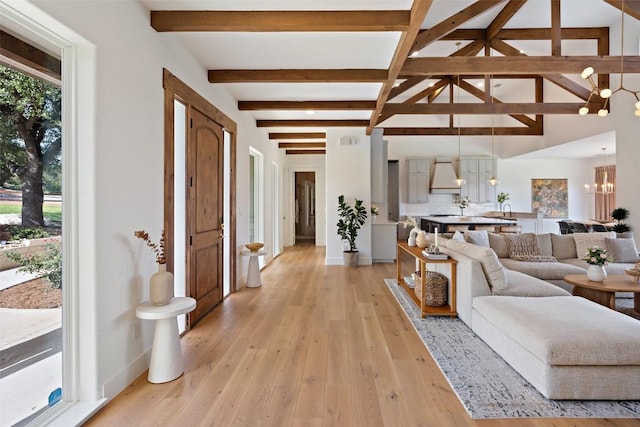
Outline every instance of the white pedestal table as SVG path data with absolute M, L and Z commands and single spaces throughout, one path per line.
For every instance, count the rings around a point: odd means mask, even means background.
M 148 381 L 152 383 L 163 383 L 171 381 L 181 376 L 184 370 L 177 320 L 177 316 L 193 311 L 196 306 L 196 299 L 189 297 L 174 297 L 167 305 L 159 306 L 146 302 L 137 307 L 136 316 L 141 319 L 156 320 L 148 377 Z
M 250 288 L 259 287 L 262 285 L 259 266 L 258 257 L 266 254 L 266 250 L 262 249 L 254 252 L 248 251 L 241 251 L 241 255 L 250 257 L 249 262 L 247 277 L 247 281 L 246 286 Z

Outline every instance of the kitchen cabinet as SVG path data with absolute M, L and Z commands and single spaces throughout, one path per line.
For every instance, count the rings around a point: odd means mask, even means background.
M 371 202 L 382 204 L 386 202 L 386 187 L 388 179 L 388 168 L 387 151 L 388 142 L 379 138 L 375 138 L 372 134 L 371 141 Z
M 407 186 L 408 195 L 407 203 L 424 203 L 428 201 L 430 173 L 430 158 L 407 158 Z
M 381 221 L 372 224 L 372 262 L 393 262 L 396 258 L 397 226 L 397 224 L 393 222 L 387 222 Z
M 498 175 L 495 161 L 490 158 L 483 158 L 461 157 L 460 162 L 460 169 L 459 174 L 465 181 L 461 189 L 461 195 L 468 197 L 471 202 L 480 203 L 493 202 L 495 198 L 495 187 L 490 185 L 488 181 L 494 174 Z

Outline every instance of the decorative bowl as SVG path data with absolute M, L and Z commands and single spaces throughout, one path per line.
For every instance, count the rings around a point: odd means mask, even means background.
M 631 276 L 635 278 L 636 282 L 640 283 L 640 271 L 632 268 L 628 268 L 624 270 L 626 274 Z
M 245 247 L 251 251 L 252 252 L 256 252 L 263 248 L 264 244 L 265 243 L 253 242 L 245 245 Z

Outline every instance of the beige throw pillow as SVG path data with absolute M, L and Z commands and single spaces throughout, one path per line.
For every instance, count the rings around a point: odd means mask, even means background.
M 474 259 L 480 262 L 488 283 L 494 292 L 507 289 L 507 281 L 505 269 L 499 261 L 494 251 L 490 248 L 459 241 L 449 240 L 447 244 L 447 248 L 458 252 L 466 256 Z
M 616 238 L 616 232 L 596 232 L 594 233 L 575 233 L 572 235 L 574 239 L 576 248 L 577 258 L 582 258 L 586 256 L 587 251 L 590 247 L 597 246 L 605 249 L 605 238 Z
M 635 242 L 633 238 L 605 238 L 605 244 L 606 248 L 613 260 L 613 262 L 620 263 L 633 263 L 640 262 L 640 257 Z
M 507 241 L 509 249 L 509 258 L 521 261 L 534 262 L 553 262 L 558 261 L 552 256 L 544 256 L 539 244 L 537 236 L 533 233 L 525 233 L 523 234 L 506 234 L 505 237 Z
M 567 235 L 551 234 L 552 251 L 552 255 L 558 260 L 578 258 L 576 250 L 576 246 L 572 233 L 571 235 Z
M 508 247 L 506 239 L 503 234 L 495 233 L 488 233 L 490 246 L 494 251 L 499 258 L 508 258 L 509 256 Z

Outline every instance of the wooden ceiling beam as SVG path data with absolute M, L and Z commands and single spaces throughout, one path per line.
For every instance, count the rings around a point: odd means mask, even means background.
M 506 1 L 504 0 L 484 0 L 477 1 L 464 9 L 458 12 L 435 25 L 431 28 L 420 32 L 415 39 L 411 49 L 412 52 L 419 51 L 431 43 L 440 39 L 455 30 L 466 22 L 491 9 Z
M 282 142 L 278 144 L 278 148 L 285 149 L 298 149 L 302 148 L 306 149 L 313 148 L 326 148 L 326 142 Z
M 584 103 L 546 103 L 542 102 L 528 103 L 504 103 L 503 102 L 490 104 L 484 103 L 421 103 L 415 104 L 387 103 L 382 113 L 391 115 L 400 114 L 421 114 L 425 115 L 446 114 L 484 115 L 499 114 L 577 114 L 578 109 L 584 105 Z
M 407 57 L 428 11 L 432 4 L 433 0 L 413 0 L 410 16 L 410 20 L 409 27 L 401 35 L 389 66 L 387 79 L 383 84 L 379 92 L 376 102 L 376 107 L 371 114 L 368 125 L 365 133 L 370 134 L 375 126 L 378 122 L 380 114 L 389 97 L 391 91 Z
M 483 127 L 469 127 L 471 128 L 462 127 L 460 130 L 460 135 L 467 136 L 491 136 L 493 134 L 497 136 L 515 136 L 542 135 L 541 129 L 534 127 L 503 127 L 499 128 Z M 437 127 L 415 128 L 408 128 L 387 127 L 383 128 L 383 135 L 394 136 L 458 136 L 458 128 L 445 128 Z
M 425 98 L 429 97 L 451 83 L 448 76 L 436 82 L 433 86 L 428 87 L 404 101 L 402 104 L 411 105 Z M 385 113 L 383 108 L 378 120 L 378 125 L 393 116 L 391 114 Z
M 279 133 L 275 133 L 269 133 L 268 136 L 269 140 L 279 140 L 302 139 L 326 139 L 326 132 L 289 132 Z
M 239 110 L 244 111 L 269 110 L 371 110 L 375 108 L 375 101 L 357 101 L 352 101 L 239 101 L 238 106 Z
M 383 82 L 387 80 L 388 72 L 383 69 L 292 69 L 270 70 L 208 70 L 208 81 L 211 83 L 276 83 L 280 82 L 289 83 L 347 82 Z
M 301 149 L 297 150 L 295 149 L 291 149 L 293 150 L 286 150 L 285 153 L 287 155 L 324 155 L 326 154 L 326 150 L 305 150 Z
M 6 32 L 0 30 L 0 55 L 9 59 L 46 75 L 57 81 L 61 81 L 61 60 L 21 40 Z
M 552 28 L 523 28 L 521 29 L 502 29 L 491 39 L 514 40 L 552 40 Z M 561 38 L 565 40 L 590 39 L 598 39 L 608 34 L 608 27 L 591 27 L 587 28 L 561 28 Z M 443 37 L 442 40 L 470 40 L 485 38 L 485 30 L 481 29 L 458 29 Z
M 486 39 L 489 40 L 495 37 L 496 35 L 504 26 L 520 9 L 526 2 L 526 0 L 510 0 L 508 4 L 503 8 L 486 29 Z
M 151 11 L 151 26 L 158 32 L 186 31 L 255 32 L 319 32 L 342 31 L 346 32 L 361 31 L 405 31 L 409 25 L 410 15 L 408 10 L 327 11 L 212 11 L 208 10 L 190 11 L 165 11 Z
M 257 120 L 256 123 L 257 127 L 366 127 L 370 123 L 366 120 Z
M 589 98 L 591 91 L 578 83 L 560 74 L 543 74 L 542 77 L 581 99 L 586 101 Z M 508 57 L 511 56 L 526 56 L 517 49 L 502 40 L 497 40 L 493 39 L 491 43 L 492 47 L 499 52 Z M 599 96 L 595 95 L 593 99 L 599 103 L 604 102 Z
M 621 67 L 621 60 L 619 56 L 600 57 L 596 56 L 562 56 L 558 57 L 540 56 L 528 56 L 522 55 L 517 57 L 456 57 L 410 58 L 406 61 L 400 76 L 406 78 L 420 75 L 445 74 L 461 74 L 474 72 L 484 74 L 521 74 L 525 73 L 542 74 L 580 74 L 583 69 L 590 66 L 594 68 L 596 73 L 620 73 Z M 624 71 L 628 73 L 640 73 L 640 56 L 624 56 Z
M 552 56 L 561 56 L 561 43 L 562 39 L 561 32 L 561 7 L 560 0 L 551 0 L 551 48 Z
M 634 17 L 635 19 L 640 20 L 640 1 L 636 0 L 626 0 L 624 3 L 624 12 L 630 16 Z M 623 4 L 622 0 L 603 0 L 607 3 L 613 6 L 619 10 L 622 11 Z

